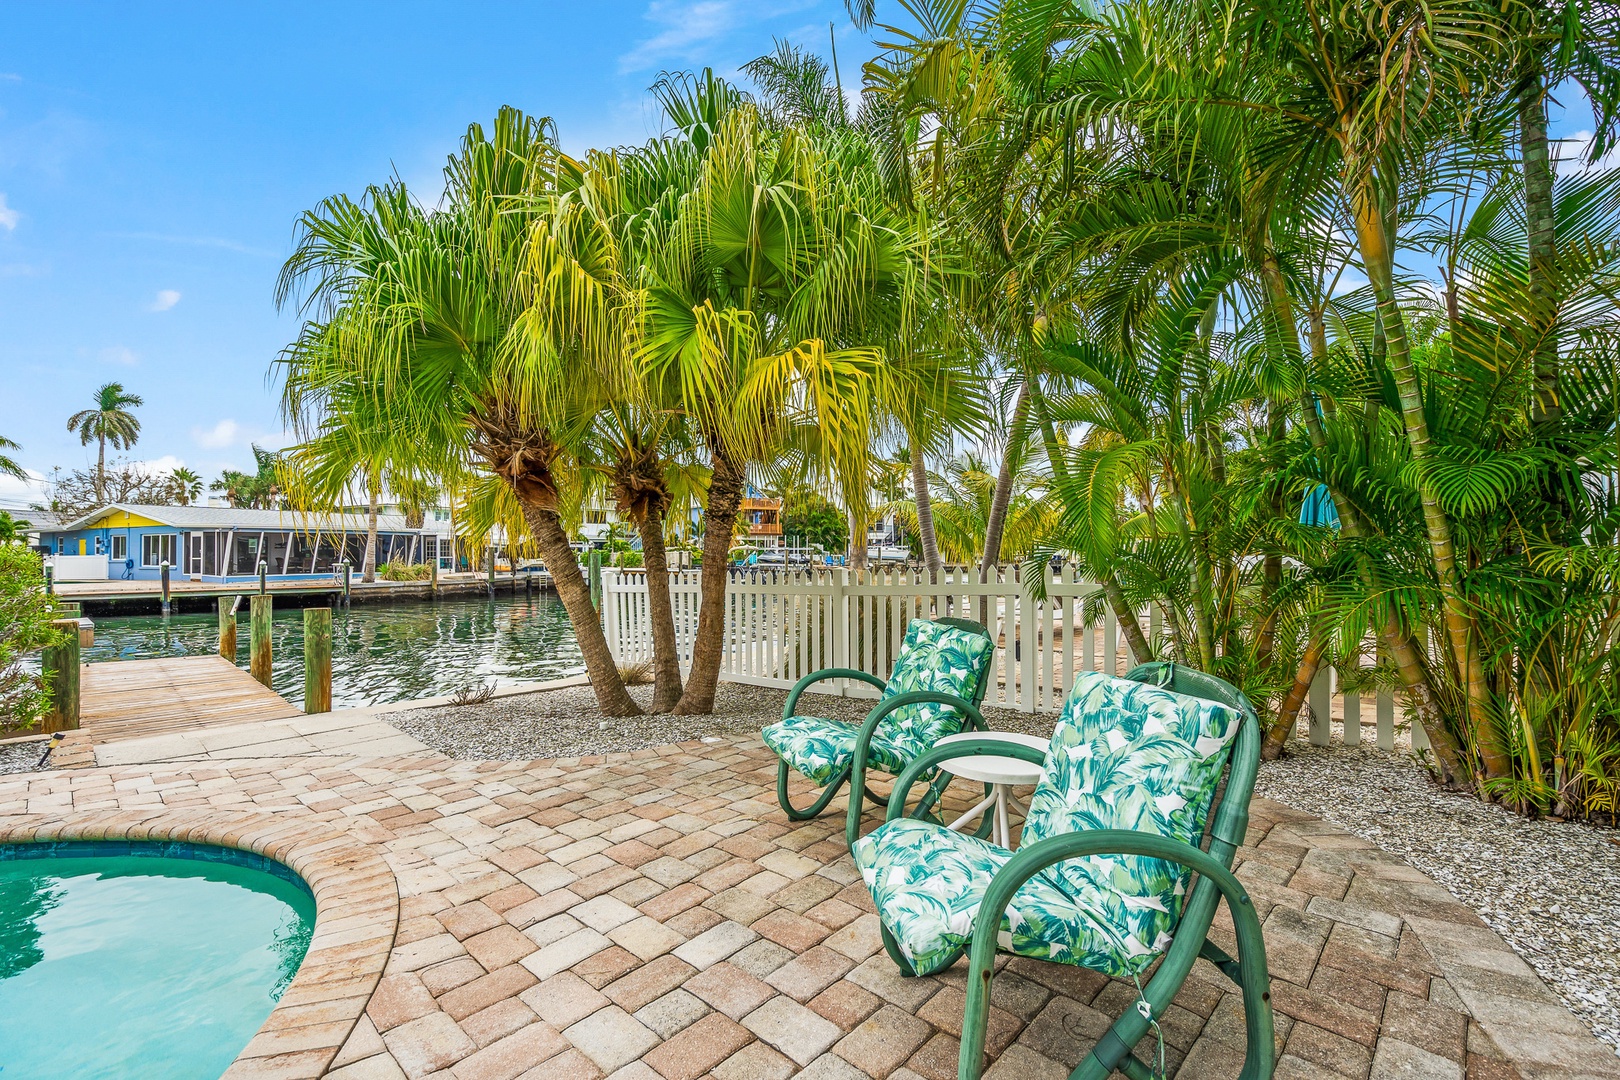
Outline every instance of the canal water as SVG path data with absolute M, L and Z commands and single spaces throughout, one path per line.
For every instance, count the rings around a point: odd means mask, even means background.
M 553 593 L 507 597 L 364 603 L 333 613 L 333 708 L 347 708 L 449 694 L 473 686 L 555 678 L 583 672 L 583 664 L 564 607 Z M 171 656 L 208 656 L 218 651 L 216 614 L 95 618 L 95 645 L 84 652 L 86 662 Z M 272 688 L 292 703 L 303 704 L 303 611 L 291 607 L 274 612 Z M 249 658 L 249 627 L 244 600 L 238 630 L 238 664 L 246 668 Z

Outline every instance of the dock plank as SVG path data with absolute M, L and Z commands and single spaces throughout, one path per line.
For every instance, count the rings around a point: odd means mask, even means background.
M 95 766 L 95 745 L 167 735 L 194 734 L 213 728 L 301 716 L 303 712 L 222 657 L 208 656 L 101 662 L 85 665 L 82 676 L 80 729 L 70 734 L 53 754 L 53 763 L 60 768 L 79 768 Z

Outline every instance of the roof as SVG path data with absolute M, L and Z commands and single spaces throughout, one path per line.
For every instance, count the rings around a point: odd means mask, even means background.
M 139 504 L 111 504 L 93 511 L 75 520 L 46 527 L 43 531 L 70 532 L 87 528 L 111 513 L 120 511 L 178 529 L 282 530 L 365 533 L 368 527 L 367 515 L 199 506 L 158 506 Z M 378 520 L 379 532 L 434 532 L 431 528 L 410 529 L 401 515 L 380 514 Z

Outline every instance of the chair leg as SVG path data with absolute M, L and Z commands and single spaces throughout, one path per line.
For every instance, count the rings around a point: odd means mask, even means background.
M 789 773 L 789 767 L 785 761 L 779 760 L 777 784 L 777 795 L 779 804 L 789 819 L 796 822 L 808 820 L 821 814 L 833 800 L 849 777 L 849 767 L 845 766 L 828 784 L 812 804 L 804 809 L 795 808 L 790 802 L 787 789 Z

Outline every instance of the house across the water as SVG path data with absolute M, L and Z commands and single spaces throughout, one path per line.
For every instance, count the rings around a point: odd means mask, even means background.
M 366 513 L 331 514 L 202 506 L 161 506 L 114 504 L 69 521 L 37 529 L 40 549 L 51 558 L 56 580 L 157 579 L 166 561 L 175 580 L 222 582 L 256 577 L 261 559 L 273 580 L 333 575 L 345 560 L 358 572 L 364 558 L 368 524 Z M 411 528 L 401 514 L 380 514 L 375 562 L 438 563 L 449 570 L 451 555 L 449 523 L 436 521 L 431 514 L 421 527 Z

